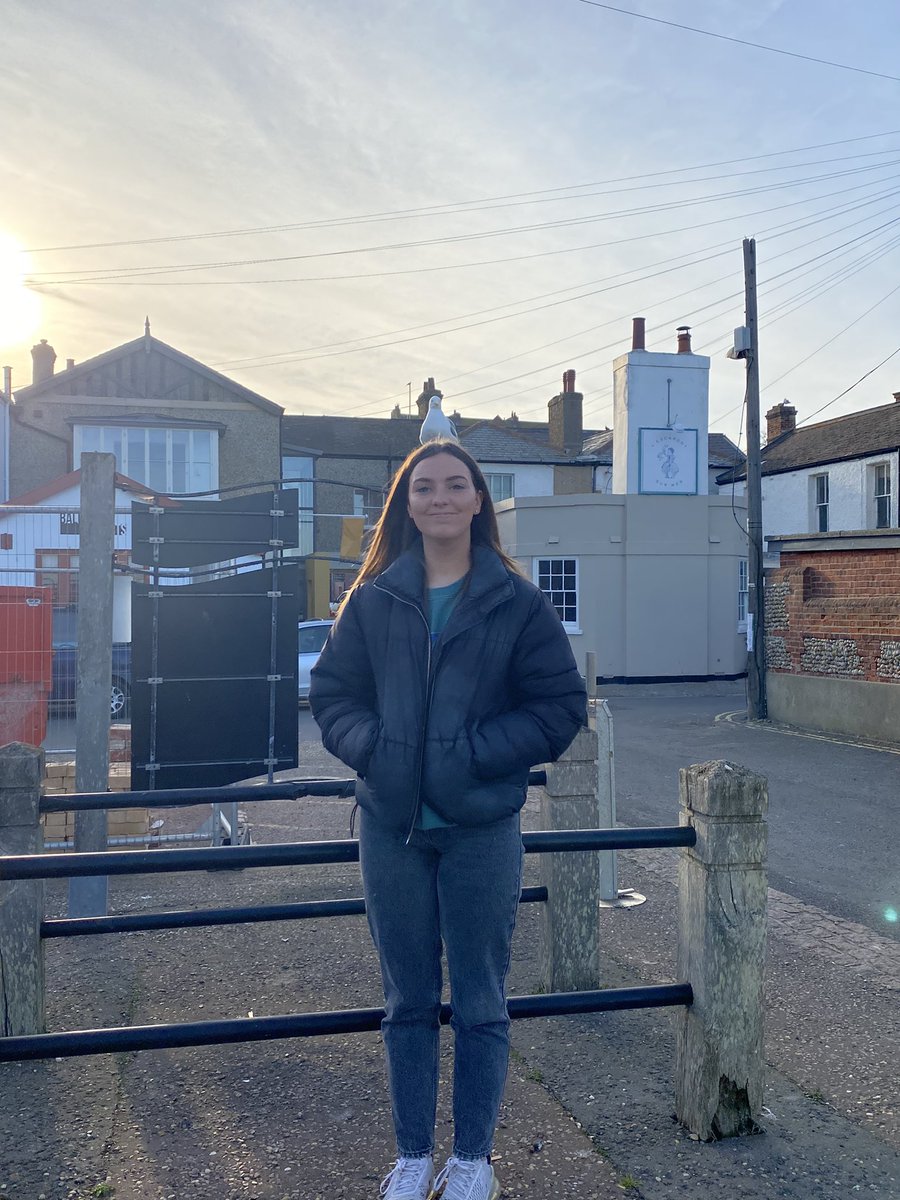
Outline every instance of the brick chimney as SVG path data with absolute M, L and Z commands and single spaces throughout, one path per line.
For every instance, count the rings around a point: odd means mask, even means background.
M 691 339 L 691 332 L 689 326 L 682 326 L 677 328 L 677 354 L 692 354 Z
M 769 444 L 782 435 L 794 431 L 796 427 L 796 408 L 791 405 L 786 399 L 766 412 L 767 430 L 766 443 Z
M 51 378 L 54 373 L 54 365 L 57 357 L 54 348 L 48 344 L 47 339 L 41 339 L 40 343 L 32 347 L 31 353 L 33 361 L 33 376 L 32 383 L 37 384 Z
M 548 406 L 548 428 L 550 445 L 556 449 L 574 454 L 580 453 L 583 445 L 583 394 L 575 391 L 575 371 L 571 369 L 564 372 L 562 393 L 550 399 Z
M 430 400 L 432 396 L 437 395 L 443 399 L 443 393 L 435 387 L 434 377 L 430 377 L 423 382 L 423 387 L 422 391 L 417 398 L 417 407 L 419 416 L 423 421 L 428 412 Z

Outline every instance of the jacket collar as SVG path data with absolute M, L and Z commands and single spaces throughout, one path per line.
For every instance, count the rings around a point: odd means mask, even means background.
M 484 600 L 490 600 L 489 607 L 513 596 L 514 588 L 509 573 L 501 560 L 491 548 L 481 543 L 472 546 L 472 571 L 465 599 L 480 604 Z M 421 607 L 425 599 L 425 569 L 420 542 L 401 555 L 376 578 L 375 582 L 379 587 Z

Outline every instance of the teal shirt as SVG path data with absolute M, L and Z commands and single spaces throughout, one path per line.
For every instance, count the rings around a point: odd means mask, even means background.
M 452 584 L 442 587 L 428 589 L 428 614 L 432 645 L 436 642 L 448 621 L 462 590 L 465 576 Z M 427 829 L 445 827 L 451 824 L 443 819 L 427 805 L 423 802 L 417 822 L 417 828 Z

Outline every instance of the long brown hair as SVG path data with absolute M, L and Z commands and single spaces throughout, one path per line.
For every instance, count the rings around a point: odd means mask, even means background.
M 394 478 L 363 563 L 351 590 L 379 575 L 405 551 L 417 543 L 420 535 L 408 512 L 409 484 L 414 469 L 423 460 L 442 453 L 451 455 L 463 463 L 470 472 L 475 489 L 482 494 L 481 511 L 473 517 L 471 528 L 472 545 L 484 544 L 494 551 L 509 570 L 522 575 L 521 567 L 502 550 L 496 517 L 487 482 L 476 460 L 455 441 L 439 439 L 429 441 L 413 450 L 404 461 Z

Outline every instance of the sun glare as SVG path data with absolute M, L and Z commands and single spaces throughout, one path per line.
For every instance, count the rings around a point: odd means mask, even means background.
M 0 349 L 6 350 L 30 338 L 39 328 L 41 313 L 40 298 L 24 285 L 27 266 L 25 253 L 12 235 L 0 231 Z

